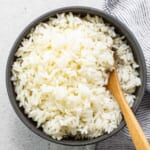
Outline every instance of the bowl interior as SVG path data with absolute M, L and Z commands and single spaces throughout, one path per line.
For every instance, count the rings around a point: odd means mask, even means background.
M 144 94 L 146 79 L 146 69 L 143 54 L 139 45 L 137 41 L 131 32 L 126 26 L 116 19 L 109 15 L 99 10 L 93 8 L 85 7 L 66 7 L 68 8 L 63 8 L 52 11 L 45 14 L 35 20 L 24 29 L 24 30 L 17 39 L 14 45 L 13 46 L 8 59 L 6 71 L 6 81 L 7 89 L 10 101 L 14 109 L 19 117 L 28 128 L 38 135 L 52 142 L 65 145 L 79 146 L 91 144 L 101 141 L 111 136 L 119 131 L 123 128 L 125 124 L 124 120 L 122 120 L 120 124 L 117 129 L 116 129 L 112 132 L 110 134 L 106 134 L 101 136 L 94 139 L 75 140 L 70 138 L 71 139 L 65 139 L 60 141 L 52 139 L 52 138 L 44 133 L 41 128 L 36 128 L 36 123 L 27 117 L 28 116 L 24 113 L 24 109 L 19 107 L 18 103 L 16 100 L 16 96 L 12 82 L 10 81 L 11 75 L 11 71 L 12 65 L 15 60 L 16 59 L 14 55 L 20 44 L 23 38 L 27 36 L 31 29 L 35 27 L 39 22 L 43 22 L 47 21 L 49 17 L 56 16 L 56 14 L 61 13 L 66 13 L 71 12 L 75 14 L 80 14 L 81 16 L 85 16 L 86 14 L 95 15 L 102 17 L 105 21 L 114 26 L 115 26 L 117 32 L 120 34 L 125 36 L 129 45 L 130 45 L 133 51 L 134 57 L 136 61 L 139 65 L 140 66 L 138 70 L 142 81 L 142 86 L 138 87 L 135 93 L 136 97 L 136 99 L 132 108 L 135 112 L 138 107 L 141 101 Z

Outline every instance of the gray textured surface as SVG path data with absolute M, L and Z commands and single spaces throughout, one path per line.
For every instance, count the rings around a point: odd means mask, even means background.
M 117 5 L 118 0 L 115 1 L 111 0 L 110 1 L 113 5 L 110 10 L 103 6 L 107 4 L 107 0 L 104 3 L 104 0 L 53 0 L 55 1 L 49 0 L 0 0 L 0 22 L 1 20 L 0 29 L 0 59 L 0 107 L 1 105 L 0 112 L 0 121 L 1 119 L 0 128 L 0 150 L 70 150 L 68 149 L 76 150 L 80 150 L 87 149 L 84 147 L 78 147 L 74 148 L 57 145 L 48 142 L 42 139 L 33 133 L 23 125 L 23 124 L 18 118 L 10 105 L 6 91 L 5 82 L 5 67 L 7 58 L 11 47 L 15 40 L 18 35 L 27 24 L 40 15 L 50 10 L 64 6 L 80 5 L 89 6 L 95 7 L 101 9 L 107 9 L 110 13 L 119 15 L 122 21 L 127 22 L 120 14 L 117 14 L 117 10 L 114 6 L 121 7 Z M 134 150 L 132 143 L 123 133 L 119 133 L 119 134 L 113 137 L 98 144 L 97 149 L 100 150 Z M 147 103 L 147 101 L 150 96 L 148 94 L 141 108 L 141 112 L 145 112 L 142 108 L 149 112 L 150 104 Z M 147 122 L 146 127 L 144 122 L 143 126 L 150 132 L 149 126 L 150 122 Z M 143 121 L 143 116 L 138 118 L 143 122 L 149 119 L 149 117 Z M 140 32 L 138 33 L 140 39 L 142 44 L 142 37 L 140 38 Z M 150 42 L 147 40 L 147 48 Z M 140 22 L 137 30 L 140 29 Z M 144 3 L 146 1 L 140 0 Z M 132 25 L 131 28 L 135 28 Z M 148 27 L 146 25 L 144 29 Z M 146 61 L 149 61 L 148 57 Z M 92 149 L 92 147 L 88 149 Z M 137 22 L 132 22 L 135 23 Z

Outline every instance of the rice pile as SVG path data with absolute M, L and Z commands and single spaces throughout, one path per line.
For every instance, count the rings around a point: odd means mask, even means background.
M 14 85 L 17 96 L 16 98 L 19 102 L 20 106 L 24 108 L 26 114 L 36 122 L 37 122 L 37 127 L 42 127 L 45 133 L 51 136 L 52 138 L 60 140 L 65 137 L 72 136 L 76 138 L 94 138 L 113 131 L 119 124 L 122 118 L 119 106 L 116 101 L 107 89 L 106 86 L 108 82 L 109 74 L 113 69 L 114 60 L 112 48 L 116 50 L 118 66 L 118 73 L 120 82 L 129 105 L 132 106 L 134 102 L 135 97 L 133 93 L 138 85 L 139 87 L 141 83 L 137 70 L 138 66 L 135 61 L 129 45 L 127 44 L 125 39 L 116 33 L 113 27 L 104 22 L 102 18 L 96 16 L 92 17 L 89 15 L 81 18 L 70 13 L 68 14 L 59 14 L 54 18 L 50 18 L 47 22 L 38 24 L 22 42 L 16 53 L 17 58 L 12 67 L 12 77 L 11 79 Z

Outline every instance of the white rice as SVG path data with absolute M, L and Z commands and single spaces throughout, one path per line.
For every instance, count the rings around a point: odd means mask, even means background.
M 42 127 L 45 133 L 54 138 L 59 140 L 68 136 L 73 136 L 76 138 L 94 138 L 113 131 L 119 124 L 122 118 L 119 106 L 116 101 L 107 89 L 106 86 L 108 82 L 109 72 L 113 70 L 114 59 L 112 49 L 116 49 L 118 66 L 118 71 L 119 79 L 128 103 L 132 106 L 135 98 L 134 93 L 137 86 L 140 86 L 141 83 L 138 72 L 136 71 L 137 65 L 133 57 L 130 46 L 126 43 L 125 39 L 116 33 L 113 27 L 105 23 L 102 18 L 96 16 L 91 18 L 90 14 L 83 18 L 70 14 L 60 14 L 54 18 L 50 18 L 48 22 L 42 23 L 36 26 L 28 36 L 28 37 L 24 39 L 16 53 L 17 58 L 13 65 L 12 70 L 13 75 L 11 79 L 14 84 L 18 102 L 24 109 L 26 114 L 35 121 L 37 122 L 37 127 Z

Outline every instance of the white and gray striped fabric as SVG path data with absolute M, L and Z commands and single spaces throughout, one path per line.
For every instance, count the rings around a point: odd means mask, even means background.
M 140 122 L 142 126 L 144 131 L 148 138 L 150 138 L 150 1 L 148 0 L 105 0 L 103 3 L 103 8 L 105 11 L 106 12 L 116 17 L 129 27 L 128 28 L 133 32 L 133 33 L 139 42 L 140 45 L 143 51 L 145 57 L 147 69 L 147 86 L 146 88 L 147 92 L 146 92 L 141 105 L 137 112 L 137 117 Z M 129 136 L 128 132 L 126 128 L 125 127 L 123 131 L 125 135 Z

